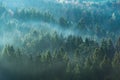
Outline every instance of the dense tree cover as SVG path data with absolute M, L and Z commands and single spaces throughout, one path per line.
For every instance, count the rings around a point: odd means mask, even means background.
M 49 12 L 45 12 L 43 13 L 36 9 L 32 8 L 25 8 L 21 9 L 18 9 L 15 14 L 14 17 L 17 18 L 24 20 L 29 20 L 27 19 L 32 20 L 40 20 L 48 22 L 55 22 L 54 18 Z
M 77 3 L 76 5 L 69 3 L 70 4 L 65 3 L 61 4 L 57 3 L 52 4 L 50 3 L 46 6 L 49 10 L 34 7 L 34 8 L 30 7 L 10 9 L 2 5 L 0 7 L 0 75 L 0 80 L 120 80 L 120 38 L 118 38 L 119 34 L 120 27 L 120 15 L 119 4 L 119 0 L 118 1 L 101 3 L 101 4 L 86 2 Z M 1 78 L 5 76 L 6 78 Z
M 85 40 L 78 36 L 76 37 L 71 35 L 67 37 L 64 37 L 54 33 L 54 35 L 47 34 L 42 35 L 40 34 L 43 34 L 36 31 L 32 31 L 28 37 L 27 35 L 23 43 L 23 47 L 19 48 L 13 47 L 15 46 L 7 45 L 5 46 L 2 51 L 0 62 L 2 70 L 6 70 L 12 76 L 8 79 L 13 79 L 18 80 L 22 79 L 27 80 L 25 79 L 34 80 L 34 79 L 39 80 L 43 79 L 46 80 L 89 80 L 118 80 L 120 79 L 119 75 L 120 71 L 120 56 L 119 43 L 120 43 L 119 38 L 115 46 L 111 39 L 103 39 L 100 44 L 99 44 L 93 40 L 86 38 Z
M 22 33 L 26 32 L 30 30 L 28 27 L 29 25 L 29 27 L 33 26 L 30 24 L 36 25 L 40 27 L 45 27 L 40 25 L 50 24 L 51 27 L 55 26 L 56 28 L 60 29 L 64 29 L 71 30 L 78 35 L 84 36 L 88 36 L 99 40 L 103 38 L 110 38 L 114 39 L 114 41 L 116 40 L 118 35 L 119 35 L 119 26 L 120 20 L 119 15 L 120 17 L 119 9 L 116 9 L 118 8 L 114 6 L 113 2 L 106 2 L 108 3 L 98 4 L 93 4 L 89 5 L 90 9 L 88 8 L 87 4 L 90 4 L 88 3 L 79 3 L 79 5 L 70 5 L 70 4 L 62 6 L 62 4 L 52 4 L 52 6 L 47 10 L 42 10 L 41 8 L 39 9 L 35 7 L 35 8 L 30 7 L 22 8 L 9 9 L 3 5 L 1 6 L 0 7 L 0 24 L 1 22 L 0 32 L 1 34 L 6 30 L 11 32 L 13 29 L 17 29 L 17 30 L 22 32 Z M 108 4 L 112 4 L 112 6 L 106 5 Z M 53 8 L 54 6 L 54 9 L 50 9 Z M 99 12 L 98 10 L 99 8 Z M 8 28 L 9 26 L 9 30 Z M 83 5 L 84 4 L 86 5 Z M 57 6 L 59 7 L 56 7 Z M 63 12 L 65 13 L 62 13 Z

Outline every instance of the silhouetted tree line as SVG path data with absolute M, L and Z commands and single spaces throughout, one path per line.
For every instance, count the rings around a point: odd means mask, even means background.
M 104 12 L 107 9 L 101 9 L 100 7 L 105 7 L 105 5 L 101 6 L 98 7 L 102 10 L 96 12 L 96 10 L 95 10 L 79 9 L 78 8 L 80 7 L 70 9 L 71 11 L 67 10 L 68 15 L 63 15 L 63 17 L 58 16 L 57 21 L 55 18 L 51 13 L 47 12 L 40 12 L 40 11 L 33 8 L 30 8 L 16 9 L 13 16 L 12 15 L 12 20 L 8 20 L 8 24 L 6 21 L 2 23 L 4 21 L 2 17 L 1 16 L 0 22 L 3 27 L 0 27 L 0 29 L 1 33 L 5 31 L 8 32 L 14 31 L 19 33 L 20 35 L 21 33 L 20 38 L 15 38 L 15 44 L 19 45 L 19 48 L 16 47 L 16 45 L 5 45 L 3 49 L 0 47 L 1 52 L 0 59 L 0 73 L 1 75 L 1 71 L 11 80 L 120 80 L 120 75 L 119 77 L 120 71 L 120 37 L 116 42 L 116 39 L 119 34 L 119 25 L 120 17 L 119 19 L 120 14 L 118 10 L 115 12 L 109 9 L 108 12 L 110 12 L 109 14 Z M 41 26 L 38 28 L 33 28 L 26 26 L 22 23 L 22 21 L 24 22 L 28 20 L 42 21 L 45 22 L 50 23 L 52 22 L 58 25 L 62 26 L 62 29 L 72 28 L 74 32 L 78 30 L 79 32 L 75 35 L 63 34 L 61 35 L 58 30 L 58 32 L 53 32 L 48 30 L 44 30 L 40 28 L 43 26 Z M 3 12 L 8 15 L 7 9 L 3 7 L 0 7 L 0 14 L 3 14 Z M 95 40 L 88 38 L 84 38 L 86 35 L 94 37 L 94 36 L 100 38 Z M 107 39 L 103 39 L 100 43 L 96 42 L 101 38 L 104 38 L 104 37 Z M 111 27 L 112 28 L 108 31 L 106 25 Z M 33 29 L 41 29 L 39 32 Z M 84 36 L 78 36 L 80 35 L 78 34 L 82 35 Z M 45 26 L 47 26 L 46 23 Z M 29 31 L 32 30 L 31 32 Z
M 18 80 L 22 79 L 25 80 L 51 80 L 119 80 L 120 78 L 119 73 L 120 75 L 120 37 L 117 41 L 116 44 L 111 41 L 113 40 L 109 39 L 103 39 L 99 44 L 93 40 L 87 38 L 84 40 L 80 37 L 68 36 L 70 37 L 61 37 L 56 34 L 52 36 L 51 36 L 47 34 L 47 39 L 44 35 L 40 41 L 32 41 L 32 43 L 29 43 L 29 47 L 31 44 L 31 48 L 25 48 L 28 47 L 24 45 L 24 47 L 22 48 L 17 48 L 11 45 L 6 45 L 3 49 L 1 56 L 0 62 L 1 66 L 0 67 L 7 70 L 11 75 L 12 76 L 11 79 Z M 35 34 L 33 38 L 33 36 L 31 36 L 33 40 L 36 35 L 36 38 L 37 37 L 41 35 L 38 34 L 37 36 L 37 32 L 32 33 Z M 29 50 L 31 49 L 31 53 L 27 53 L 27 50 Z M 44 46 L 45 46 L 42 51 L 40 51 L 43 45 Z M 30 37 L 27 41 L 28 42 L 30 41 Z M 48 45 L 49 44 L 51 44 L 52 48 Z M 48 40 L 47 41 L 43 41 L 46 40 Z M 32 51 L 32 50 L 36 50 L 34 51 Z

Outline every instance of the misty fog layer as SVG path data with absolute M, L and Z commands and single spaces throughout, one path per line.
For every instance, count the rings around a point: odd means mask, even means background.
M 120 31 L 120 0 L 53 0 L 10 0 L 0 0 L 0 80 L 120 80 L 119 74 L 120 70 L 120 37 L 119 39 Z
M 5 1 L 1 1 L 0 14 L 1 14 L 0 18 L 1 24 L 0 30 L 1 34 L 1 42 L 0 44 L 8 44 L 6 43 L 13 44 L 14 42 L 14 40 L 22 37 L 29 32 L 30 32 L 31 28 L 33 30 L 41 30 L 42 27 L 45 31 L 45 27 L 49 29 L 48 32 L 52 32 L 56 31 L 58 34 L 62 34 L 66 36 L 69 35 L 73 35 L 77 36 L 79 35 L 84 37 L 82 38 L 88 37 L 93 39 L 96 40 L 99 38 L 109 37 L 112 38 L 116 38 L 116 35 L 114 34 L 119 34 L 119 15 L 120 17 L 119 10 L 119 3 L 112 2 L 108 1 L 104 2 L 82 1 L 71 1 L 73 0 L 67 2 L 67 0 L 54 1 L 48 0 L 47 1 L 41 0 L 35 0 L 37 1 L 31 0 L 28 2 L 29 1 L 17 0 L 18 1 L 14 0 L 13 1 L 3 0 Z M 59 2 L 61 1 L 65 1 L 63 3 Z M 98 30 L 100 31 L 95 31 Z

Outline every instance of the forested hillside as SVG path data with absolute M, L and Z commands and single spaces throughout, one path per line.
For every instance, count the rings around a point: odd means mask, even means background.
M 36 0 L 21 0 L 9 2 L 8 0 L 3 0 L 5 1 L 0 0 L 0 58 L 0 80 L 120 80 L 120 34 L 120 1 L 118 0 L 105 1 L 85 0 L 86 1 L 78 0 L 57 0 L 53 1 L 49 0 Z

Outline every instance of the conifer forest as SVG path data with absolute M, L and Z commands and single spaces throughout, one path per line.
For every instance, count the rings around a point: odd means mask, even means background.
M 120 0 L 0 0 L 0 80 L 120 80 Z

